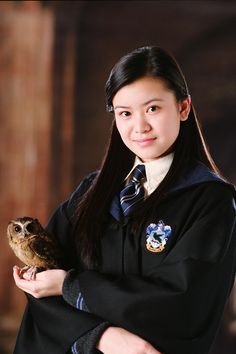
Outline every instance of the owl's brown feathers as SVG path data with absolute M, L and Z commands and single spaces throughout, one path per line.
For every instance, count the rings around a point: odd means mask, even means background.
M 7 234 L 10 246 L 13 250 L 15 254 L 28 268 L 31 267 L 37 268 L 39 270 L 44 270 L 63 267 L 62 260 L 62 253 L 56 240 L 53 236 L 46 232 L 37 219 L 34 219 L 30 217 L 21 217 L 16 219 L 9 222 L 7 229 Z

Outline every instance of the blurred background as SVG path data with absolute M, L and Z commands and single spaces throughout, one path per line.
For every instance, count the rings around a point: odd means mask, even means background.
M 111 119 L 105 111 L 104 94 L 104 84 L 114 63 L 127 52 L 144 45 L 159 45 L 172 52 L 180 64 L 186 77 L 194 105 L 201 119 L 211 152 L 223 174 L 236 184 L 236 167 L 234 160 L 236 149 L 235 129 L 236 73 L 236 1 L 192 1 L 0 1 L 0 183 L 1 187 L 0 204 L 0 229 L 1 235 L 0 258 L 0 354 L 12 354 L 16 335 L 25 304 L 25 297 L 12 283 L 12 266 L 19 263 L 8 246 L 6 235 L 6 228 L 9 220 L 17 216 L 28 215 L 37 217 L 44 225 L 58 204 L 69 196 L 84 175 L 99 167 L 109 135 Z M 232 354 L 236 352 L 236 291 L 234 290 L 226 307 L 222 324 L 212 354 Z

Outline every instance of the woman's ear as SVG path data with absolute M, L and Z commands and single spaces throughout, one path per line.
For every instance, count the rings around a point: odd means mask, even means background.
M 191 99 L 190 94 L 187 98 L 180 102 L 180 120 L 183 121 L 187 120 L 188 118 L 189 113 L 191 108 Z

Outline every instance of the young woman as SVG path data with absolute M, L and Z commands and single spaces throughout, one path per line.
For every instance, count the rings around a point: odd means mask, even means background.
M 47 230 L 57 236 L 64 250 L 67 270 L 50 270 L 38 273 L 35 281 L 20 277 L 18 268 L 14 268 L 14 278 L 17 286 L 28 293 L 28 302 L 14 354 L 48 353 L 53 354 L 77 353 L 134 354 L 203 354 L 208 353 L 217 331 L 225 304 L 232 288 L 235 272 L 235 189 L 221 177 L 206 147 L 183 74 L 172 56 L 159 47 L 144 47 L 133 51 L 119 60 L 112 70 L 106 85 L 107 108 L 114 118 L 110 142 L 100 170 L 87 176 L 68 200 L 59 207 L 48 224 Z

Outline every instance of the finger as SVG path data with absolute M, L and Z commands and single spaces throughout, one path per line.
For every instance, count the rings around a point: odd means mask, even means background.
M 26 273 L 23 273 L 23 279 L 25 280 L 29 280 L 27 281 L 34 280 L 32 278 L 32 274 L 28 272 L 24 272 Z
M 16 277 L 15 280 L 16 286 L 25 292 L 26 292 L 34 296 L 34 297 L 38 296 L 39 290 L 35 284 L 35 282 L 33 281 L 23 279 L 19 277 Z
M 20 269 L 18 268 L 14 268 L 13 271 L 13 277 L 17 286 L 21 288 L 29 288 L 30 290 L 31 286 L 30 281 L 22 278 L 20 275 Z
M 14 267 L 13 265 L 13 274 L 16 273 L 14 274 L 19 274 L 20 270 L 20 268 L 19 267 L 15 265 Z
M 19 278 L 22 279 L 24 274 L 25 273 L 21 270 L 23 269 L 15 265 L 13 268 L 13 275 L 15 278 Z
M 17 287 L 23 291 L 37 298 L 41 296 L 40 293 L 39 289 L 37 286 L 36 282 L 33 280 L 27 280 L 20 277 L 20 268 L 16 266 L 13 269 L 13 276 Z
M 20 279 L 20 268 L 16 266 L 14 266 L 13 269 L 13 276 L 15 280 L 15 281 Z
M 23 280 L 24 282 L 23 276 L 21 272 L 21 269 L 17 267 L 14 267 L 13 270 L 13 276 L 16 283 L 18 284 L 19 283 L 20 285 Z

